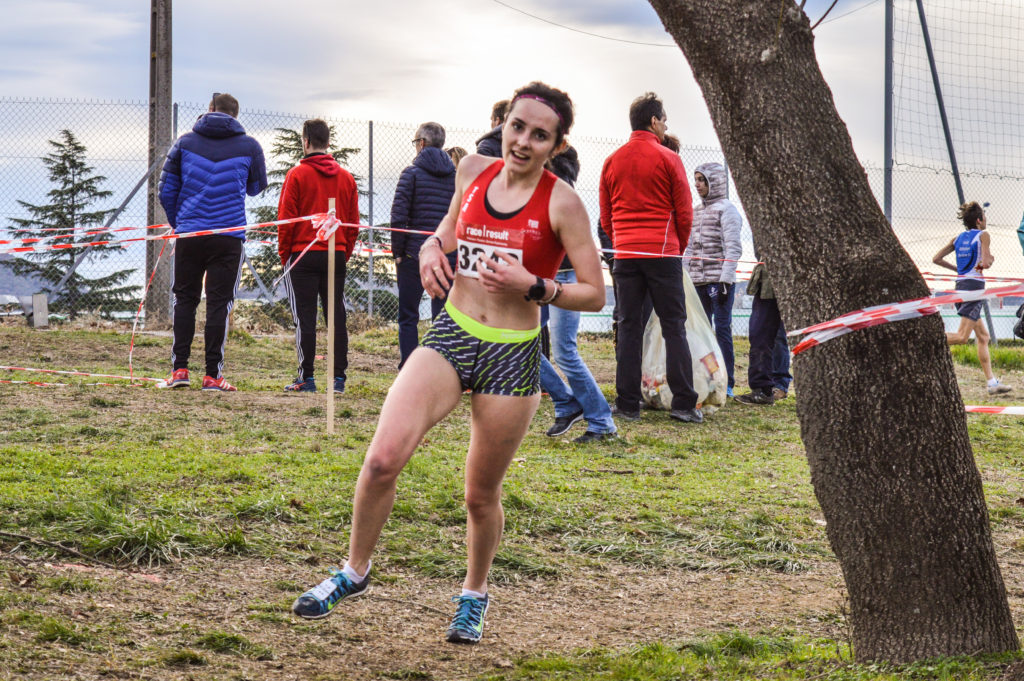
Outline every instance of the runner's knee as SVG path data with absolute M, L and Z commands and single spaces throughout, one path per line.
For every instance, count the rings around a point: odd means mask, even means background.
M 495 507 L 500 504 L 501 492 L 500 484 L 494 488 L 490 487 L 475 485 L 466 485 L 465 500 L 467 511 L 471 514 L 487 511 Z
M 397 450 L 377 451 L 367 455 L 363 467 L 370 481 L 377 484 L 391 482 L 396 479 L 404 467 L 404 458 Z

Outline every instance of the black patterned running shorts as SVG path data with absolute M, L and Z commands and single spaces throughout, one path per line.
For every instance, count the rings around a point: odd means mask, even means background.
M 488 327 L 462 313 L 448 301 L 435 319 L 432 327 L 421 340 L 421 346 L 437 351 L 455 368 L 463 388 L 475 393 L 516 396 L 529 396 L 540 392 L 540 327 L 529 330 L 513 330 Z

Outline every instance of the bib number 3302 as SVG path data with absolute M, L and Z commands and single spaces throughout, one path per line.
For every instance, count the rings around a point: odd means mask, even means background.
M 474 278 L 480 278 L 476 269 L 477 263 L 481 258 L 491 260 L 496 263 L 505 264 L 495 253 L 499 251 L 508 255 L 520 262 L 522 261 L 522 249 L 510 248 L 506 246 L 499 246 L 464 240 L 460 239 L 457 244 L 458 255 L 457 260 L 458 272 L 464 276 Z

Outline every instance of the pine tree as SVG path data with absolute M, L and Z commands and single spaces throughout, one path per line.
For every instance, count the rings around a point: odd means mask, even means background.
M 111 211 L 94 209 L 94 204 L 111 196 L 113 192 L 100 188 L 107 178 L 93 173 L 95 169 L 86 162 L 86 147 L 67 129 L 60 131 L 60 141 L 48 140 L 53 151 L 40 159 L 48 169 L 53 188 L 46 193 L 50 203 L 41 206 L 18 200 L 32 218 L 11 218 L 23 238 L 48 238 L 47 244 L 75 242 L 79 239 L 51 241 L 53 236 L 74 234 L 101 225 Z M 58 292 L 55 288 L 86 248 L 79 247 L 30 253 L 4 264 L 19 275 L 29 275 L 47 282 L 42 291 L 54 294 L 49 308 L 75 316 L 87 310 L 102 314 L 133 309 L 139 287 L 124 285 L 135 269 L 119 270 L 99 277 L 89 278 L 76 271 Z M 115 245 L 99 245 L 92 248 L 91 257 L 103 260 L 121 249 Z M 109 241 L 109 233 L 89 237 L 88 241 Z

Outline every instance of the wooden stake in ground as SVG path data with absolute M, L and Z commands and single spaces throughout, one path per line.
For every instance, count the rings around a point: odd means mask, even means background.
M 328 331 L 327 342 L 328 347 L 327 358 L 328 371 L 327 392 L 327 434 L 334 434 L 335 409 L 333 387 L 334 382 L 335 350 L 334 344 L 335 332 L 334 313 L 337 302 L 335 292 L 336 262 L 335 258 L 336 230 L 330 234 L 328 245 L 328 287 L 327 326 Z M 336 214 L 335 198 L 329 198 L 328 212 L 332 217 Z

